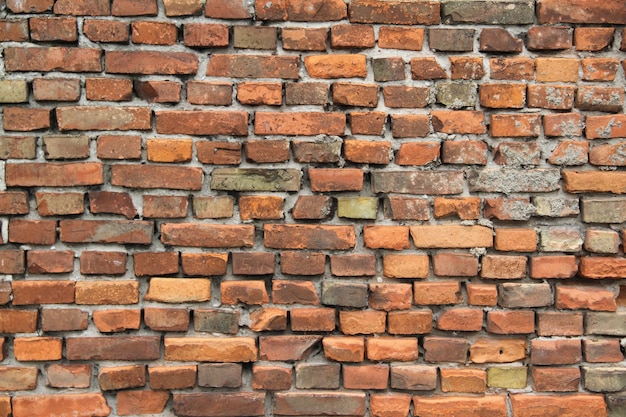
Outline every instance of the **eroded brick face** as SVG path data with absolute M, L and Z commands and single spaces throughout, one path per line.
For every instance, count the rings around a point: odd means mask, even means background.
M 626 415 L 626 370 L 623 347 L 626 330 L 626 260 L 623 247 L 626 218 L 626 125 L 623 79 L 626 68 L 626 6 L 623 0 L 5 0 L 1 6 L 0 153 L 0 417 L 173 415 L 180 416 L 565 417 L 621 417 Z

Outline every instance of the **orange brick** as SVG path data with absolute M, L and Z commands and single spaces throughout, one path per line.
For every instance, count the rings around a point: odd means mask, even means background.
M 261 219 L 265 220 L 276 219 L 282 219 L 284 216 L 283 206 L 284 208 L 284 198 L 279 196 L 241 196 L 239 199 L 239 204 L 240 216 L 242 220 Z
M 380 249 L 399 250 L 408 249 L 410 245 L 409 238 L 409 228 L 405 226 L 365 226 L 363 230 L 363 238 L 366 247 L 372 249 Z
M 452 134 L 481 134 L 486 132 L 486 127 L 484 113 L 480 111 L 460 110 L 433 110 L 431 113 L 433 127 L 436 132 Z
M 191 139 L 160 139 L 148 139 L 146 142 L 147 156 L 148 160 L 154 162 L 177 163 L 190 161 L 192 156 L 192 148 L 193 144 Z
M 401 144 L 399 149 L 396 153 L 394 162 L 398 165 L 407 166 L 422 166 L 437 162 L 440 157 L 440 142 L 406 142 Z
M 591 51 L 593 52 L 602 50 L 610 46 L 613 40 L 615 30 L 614 28 L 584 27 L 577 27 L 574 31 L 574 39 L 575 49 L 581 51 Z
M 526 84 L 481 84 L 479 93 L 481 106 L 491 108 L 523 108 L 526 100 Z
M 22 362 L 29 361 L 51 361 L 60 360 L 62 357 L 62 352 L 63 342 L 61 338 L 51 337 L 38 337 L 24 338 L 16 337 L 13 346 L 15 359 Z
M 359 54 L 334 54 L 330 55 L 316 55 L 306 56 L 304 60 L 304 65 L 307 71 L 312 78 L 321 78 L 325 79 L 342 78 L 365 78 L 367 73 L 366 56 Z
M 485 370 L 479 369 L 463 369 L 443 368 L 440 370 L 441 376 L 441 391 L 446 392 L 477 393 L 477 394 L 484 393 L 487 387 L 487 375 Z
M 411 254 L 386 254 L 383 258 L 383 273 L 386 278 L 427 278 L 429 275 L 429 258 L 427 255 Z
M 537 245 L 537 233 L 534 229 L 516 228 L 497 228 L 495 231 L 495 249 L 501 251 L 530 252 L 536 251 Z
M 385 332 L 386 322 L 386 313 L 382 311 L 367 310 L 363 311 L 348 311 L 342 310 L 339 314 L 339 326 L 342 333 L 347 335 L 370 334 L 381 334 Z
M 388 333 L 391 334 L 401 335 L 422 334 L 430 333 L 433 325 L 433 315 L 431 310 L 424 309 L 422 310 L 398 311 L 392 311 L 388 313 L 387 319 Z
M 410 226 L 410 232 L 416 247 L 421 248 L 463 248 L 486 247 L 491 247 L 493 243 L 492 230 L 483 226 L 467 226 L 445 225 L 439 225 L 437 226 Z
M 361 362 L 364 360 L 365 348 L 364 338 L 359 336 L 352 337 L 340 336 L 328 336 L 323 338 L 322 342 L 324 351 L 324 356 L 328 359 L 340 362 Z
M 539 82 L 576 82 L 579 80 L 579 76 L 578 72 L 580 67 L 580 63 L 578 59 L 574 58 L 538 58 L 535 60 L 536 64 L 536 80 Z
M 388 26 L 381 26 L 379 30 L 378 39 L 378 47 L 386 49 L 395 49 L 421 51 L 423 46 L 424 32 L 423 28 Z
M 560 256 L 537 256 L 531 257 L 530 274 L 532 278 L 542 279 L 549 278 L 572 278 L 578 273 L 578 263 L 576 257 L 572 255 L 562 255 Z
M 485 255 L 482 259 L 481 277 L 492 279 L 516 279 L 526 277 L 526 269 L 527 259 L 525 256 L 499 255 Z
M 436 305 L 459 304 L 463 301 L 463 296 L 461 290 L 460 283 L 457 281 L 441 281 L 437 282 L 414 282 L 413 285 L 414 303 L 417 305 Z
M 466 287 L 468 300 L 468 305 L 485 306 L 496 306 L 497 302 L 498 294 L 496 285 L 488 284 L 471 283 L 467 283 Z
M 491 117 L 491 135 L 494 137 L 536 137 L 540 135 L 541 121 L 541 116 L 537 115 L 507 114 L 493 114 Z
M 480 205 L 481 199 L 478 197 L 467 197 L 451 198 L 435 197 L 434 202 L 434 216 L 437 218 L 448 217 L 452 216 L 457 217 L 462 220 L 467 220 L 478 219 L 480 215 Z
M 442 311 L 437 320 L 437 329 L 451 331 L 481 331 L 483 324 L 483 310 L 475 308 L 468 308 L 458 307 L 456 308 L 450 308 Z
M 367 358 L 372 361 L 389 362 L 409 362 L 417 360 L 418 356 L 418 347 L 417 338 L 385 337 L 380 337 L 376 338 L 368 338 L 366 342 Z
M 245 82 L 237 84 L 237 100 L 241 103 L 247 105 L 282 105 L 282 83 L 270 82 Z
M 489 333 L 500 334 L 530 334 L 535 332 L 535 315 L 534 311 L 489 311 L 487 317 L 487 330 Z

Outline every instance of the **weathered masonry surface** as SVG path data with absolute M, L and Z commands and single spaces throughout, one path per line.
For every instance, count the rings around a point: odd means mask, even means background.
M 274 416 L 469 417 L 622 417 L 626 415 L 626 261 L 623 248 L 626 214 L 626 120 L 624 109 L 626 54 L 626 4 L 625 0 L 2 0 L 0 7 L 0 417 L 164 415 L 185 417 Z

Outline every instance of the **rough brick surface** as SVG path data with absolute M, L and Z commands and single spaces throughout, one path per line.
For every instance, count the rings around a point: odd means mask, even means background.
M 626 261 L 623 254 L 626 213 L 626 123 L 623 91 L 626 11 L 623 0 L 276 0 L 6 0 L 1 7 L 2 76 L 0 95 L 0 416 L 176 415 L 181 416 L 324 416 L 611 417 L 625 415 L 623 353 Z

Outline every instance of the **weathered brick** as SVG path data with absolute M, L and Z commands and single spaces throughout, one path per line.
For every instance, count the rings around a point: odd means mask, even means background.
M 577 82 L 579 79 L 579 71 L 580 63 L 578 59 L 572 58 L 545 58 L 541 57 L 535 59 L 536 75 L 536 81 L 543 82 Z
M 103 337 L 70 337 L 66 338 L 66 350 L 65 357 L 70 360 L 109 360 L 132 361 L 148 361 L 160 358 L 160 338 L 151 336 L 105 336 Z
M 118 281 L 99 281 L 95 282 L 89 281 L 85 281 L 77 282 L 75 288 L 75 303 L 83 305 L 119 305 L 136 304 L 139 300 L 139 284 L 137 281 L 123 280 Z
M 397 138 L 403 138 L 426 137 L 430 132 L 429 118 L 425 115 L 417 114 L 411 114 L 405 115 L 399 114 L 395 114 L 391 116 L 392 137 Z
M 424 358 L 426 362 L 446 362 L 465 363 L 467 358 L 469 343 L 467 340 L 460 338 L 428 336 L 425 337 L 423 342 L 424 352 Z
M 503 28 L 483 28 L 479 37 L 479 50 L 482 52 L 518 53 L 522 52 L 523 40 L 513 36 L 510 32 Z
M 623 10 L 619 1 L 613 0 L 602 2 L 598 1 L 594 1 L 590 4 L 582 0 L 575 0 L 564 3 L 558 0 L 543 0 L 538 4 L 537 15 L 539 23 L 580 23 L 623 24 L 626 20 L 626 15 Z
M 198 66 L 198 59 L 194 54 L 183 52 L 155 51 L 107 51 L 105 55 L 105 68 L 107 73 L 120 74 L 161 74 L 165 75 L 182 74 L 193 74 L 197 72 Z
M 62 220 L 60 223 L 60 237 L 61 241 L 66 242 L 78 243 L 82 242 L 97 243 L 121 243 L 150 244 L 152 240 L 153 223 L 148 221 L 117 220 L 113 221 L 101 220 Z
M 442 3 L 442 21 L 447 24 L 460 23 L 514 25 L 529 24 L 534 22 L 535 10 L 533 1 L 500 1 L 496 2 L 484 1 L 480 1 L 468 2 L 456 0 L 449 0 Z
M 11 12 L 16 13 L 40 13 L 44 12 L 51 11 L 54 4 L 54 0 L 30 0 L 25 2 L 17 0 L 7 0 L 6 5 Z
M 486 143 L 482 141 L 468 140 L 452 141 L 444 141 L 442 146 L 441 157 L 443 162 L 447 164 L 461 164 L 486 165 L 488 161 L 488 148 Z
M 348 14 L 350 22 L 355 23 L 375 23 L 407 25 L 423 24 L 426 25 L 438 24 L 440 21 L 440 5 L 436 2 L 432 2 L 408 3 L 400 1 L 393 1 L 385 3 L 369 0 L 358 0 L 350 3 L 348 10 Z
M 438 281 L 436 282 L 414 282 L 413 287 L 414 301 L 416 305 L 441 305 L 458 304 L 463 301 L 463 297 L 460 285 L 458 281 Z
M 287 56 L 241 55 L 215 54 L 211 56 L 207 69 L 206 75 L 210 76 L 240 78 L 271 78 L 298 79 L 298 71 L 300 62 L 298 56 Z
M 48 72 L 52 71 L 71 72 L 98 72 L 102 71 L 101 60 L 101 50 L 93 48 L 67 47 L 29 47 L 25 48 L 15 47 L 9 47 L 4 50 L 5 64 L 6 70 L 10 72 L 19 71 L 35 71 Z
M 531 367 L 534 389 L 538 391 L 555 392 L 560 392 L 577 391 L 580 383 L 580 368 L 550 367 Z
M 51 413 L 59 415 L 67 414 L 67 410 L 79 417 L 96 416 L 107 416 L 111 413 L 111 409 L 108 405 L 104 395 L 100 393 L 81 393 L 77 394 L 69 393 L 63 394 L 46 394 L 22 396 L 14 397 L 12 401 L 13 416 L 18 417 L 23 417 L 33 415 Z
M 490 338 L 479 338 L 470 346 L 470 361 L 477 363 L 509 363 L 526 359 L 526 340 L 522 338 Z
M 91 375 L 92 369 L 91 365 L 85 364 L 76 364 L 70 365 L 56 364 L 52 364 L 48 366 L 47 365 L 45 374 L 46 378 L 46 385 L 55 388 L 89 388 L 91 380 Z
M 171 303 L 194 302 L 202 302 L 210 300 L 211 296 L 211 280 L 202 278 L 159 278 L 155 277 L 150 280 L 148 290 L 144 297 L 144 300 Z
M 503 283 L 499 288 L 498 304 L 502 307 L 507 308 L 530 307 L 539 307 L 552 305 L 552 291 L 549 283 L 536 284 L 514 283 Z
M 413 400 L 414 410 L 418 415 L 426 417 L 434 417 L 447 412 L 451 412 L 470 417 L 477 417 L 481 414 L 491 415 L 495 417 L 503 417 L 507 415 L 507 406 L 505 396 L 497 395 L 489 395 L 480 397 L 458 396 L 447 397 L 441 396 L 427 397 L 417 396 L 413 396 Z
M 294 27 L 284 27 L 281 31 L 281 35 L 282 45 L 285 50 L 314 51 L 325 51 L 327 44 L 327 28 L 316 28 Z
M 456 81 L 450 82 L 446 81 L 442 81 L 435 84 L 436 92 L 436 101 L 450 109 L 456 109 L 468 107 L 475 107 L 477 100 L 477 92 L 478 86 L 476 82 L 460 81 Z
M 481 393 L 484 393 L 486 389 L 487 378 L 486 371 L 479 369 L 445 369 L 443 368 L 440 370 L 441 374 L 441 391 L 446 392 Z
M 421 171 L 390 171 L 386 172 L 376 171 L 371 173 L 372 191 L 376 193 L 426 194 L 444 195 L 447 194 L 457 194 L 461 192 L 463 187 L 463 177 L 462 172 L 456 171 L 435 172 Z
M 205 414 L 211 416 L 222 416 L 228 414 L 235 416 L 262 416 L 264 413 L 264 404 L 265 394 L 252 392 L 229 393 L 207 392 L 202 393 L 178 393 L 173 395 L 173 409 L 176 414 L 183 415 L 187 414 L 194 415 Z
M 71 331 L 86 330 L 88 326 L 88 322 L 89 312 L 74 308 L 43 308 L 41 312 L 41 329 L 46 332 Z
M 480 85 L 479 97 L 481 106 L 491 108 L 523 108 L 526 100 L 526 86 L 523 84 L 504 84 L 486 83 Z
M 94 311 L 93 318 L 94 323 L 101 333 L 106 333 L 121 332 L 129 330 L 139 330 L 141 319 L 141 311 L 138 309 L 111 309 L 106 311 Z
M 579 336 L 583 334 L 583 312 L 554 312 L 546 311 L 546 312 L 537 312 L 537 334 L 540 336 Z
M 107 367 L 101 368 L 98 374 L 98 381 L 101 390 L 105 391 L 142 387 L 146 385 L 146 374 L 145 365 L 127 365 L 129 366 Z
M 257 349 L 255 339 L 248 337 L 204 337 L 184 338 L 166 337 L 164 341 L 165 360 L 184 361 L 217 362 L 229 363 L 234 362 L 251 362 L 257 360 Z
M 195 385 L 197 369 L 195 365 L 187 365 L 185 366 L 149 366 L 148 371 L 150 386 L 151 389 L 156 390 L 178 389 L 191 388 Z
M 152 308 L 146 307 L 144 310 L 144 322 L 147 327 L 155 331 L 188 331 L 190 319 L 189 313 L 186 309 L 166 308 Z M 158 389 L 158 387 L 151 385 L 153 389 Z
M 20 131 L 20 132 L 49 129 L 50 125 L 50 118 L 51 114 L 50 109 L 38 108 L 9 107 L 5 107 L 3 114 L 4 115 L 3 126 L 6 131 Z
M 269 297 L 264 281 L 220 281 L 221 302 L 224 304 L 233 305 L 241 304 L 252 305 L 261 305 L 269 303 Z
M 197 369 L 198 375 L 198 385 L 202 387 L 217 388 L 223 388 L 227 387 L 232 388 L 237 388 L 242 386 L 242 365 L 234 363 L 218 363 L 216 364 L 199 364 Z
M 232 92 L 233 88 L 232 83 L 224 82 L 200 81 L 191 80 L 186 83 L 187 101 L 192 104 L 213 105 L 219 105 L 226 106 L 232 104 Z
M 427 80 L 444 79 L 448 78 L 446 71 L 437 61 L 434 57 L 422 57 L 418 58 L 412 58 L 410 62 L 411 72 L 412 79 L 421 80 Z
M 74 303 L 74 293 L 75 283 L 71 281 L 62 281 L 40 280 L 32 281 L 17 281 L 12 284 L 12 290 L 13 296 L 12 305 L 55 304 L 70 304 Z
M 534 311 L 489 311 L 487 315 L 487 330 L 489 333 L 500 334 L 531 334 L 535 332 L 535 315 Z
M 588 81 L 613 81 L 617 73 L 619 66 L 619 60 L 612 58 L 600 58 L 593 57 L 589 58 L 583 58 L 581 62 L 583 73 L 583 80 Z
M 284 135 L 311 136 L 324 134 L 329 135 L 343 135 L 346 127 L 346 117 L 344 114 L 335 112 L 331 113 L 311 112 L 306 113 L 298 112 L 277 113 L 269 112 L 256 112 L 255 119 L 254 133 L 258 135 Z

